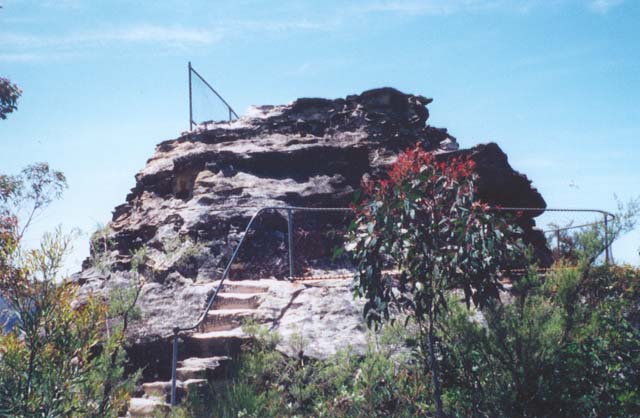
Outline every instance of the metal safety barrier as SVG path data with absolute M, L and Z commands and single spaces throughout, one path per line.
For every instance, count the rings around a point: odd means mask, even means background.
M 272 206 L 259 208 L 252 206 L 240 206 L 244 208 L 257 208 L 256 212 L 252 216 L 246 226 L 224 269 L 217 287 L 208 299 L 205 309 L 193 325 L 183 327 L 177 326 L 173 328 L 173 345 L 171 373 L 171 393 L 170 398 L 171 406 L 176 406 L 177 363 L 178 359 L 178 339 L 181 332 L 191 331 L 199 327 L 206 318 L 226 280 L 249 232 L 260 215 L 268 211 L 284 211 L 287 215 L 287 243 L 289 280 L 318 280 L 318 278 L 304 276 L 297 279 L 294 275 L 294 250 L 293 246 L 294 224 L 294 212 L 315 212 L 352 213 L 353 209 L 344 207 L 322 208 L 287 206 Z M 611 220 L 615 219 L 615 215 L 602 210 L 592 209 L 564 209 L 542 208 L 506 207 L 492 207 L 490 210 L 512 212 L 526 211 L 535 212 L 576 212 L 597 213 L 603 216 L 604 220 L 581 225 L 554 229 L 550 231 L 559 234 L 560 231 L 595 225 L 603 223 L 605 231 L 605 255 L 606 263 L 609 263 L 612 258 L 610 247 L 608 226 Z M 343 279 L 348 275 L 338 275 Z
M 204 311 L 193 325 L 185 327 L 174 327 L 173 332 L 172 375 L 170 400 L 172 406 L 176 406 L 176 390 L 177 370 L 178 348 L 178 340 L 180 332 L 190 331 L 195 329 L 200 326 L 205 319 L 230 272 L 231 268 L 237 257 L 244 241 L 248 233 L 251 229 L 258 216 L 267 211 L 275 211 L 282 210 L 286 211 L 288 220 L 288 248 L 289 270 L 289 279 L 292 280 L 294 275 L 293 252 L 293 231 L 294 229 L 293 216 L 294 211 L 307 212 L 350 212 L 351 208 L 318 208 L 296 207 L 285 206 L 287 207 L 265 207 L 258 209 L 250 219 L 222 274 L 218 285 L 210 297 Z
M 193 105 L 192 82 L 192 75 L 194 75 L 200 79 L 210 91 L 214 93 L 217 98 L 226 106 L 228 113 L 228 120 L 232 121 L 234 117 L 237 119 L 240 117 L 238 115 L 229 104 L 199 73 L 195 70 L 190 62 L 188 62 L 189 105 L 189 131 L 193 131 L 193 126 L 199 124 L 193 120 Z
M 568 230 L 587 227 L 602 224 L 604 225 L 604 241 L 605 261 L 608 265 L 613 259 L 612 249 L 609 241 L 609 222 L 614 220 L 616 216 L 609 212 L 597 209 L 585 209 L 555 208 L 537 208 L 515 207 L 493 207 L 492 210 L 496 211 L 523 212 L 527 211 L 532 212 L 551 212 L 596 213 L 603 216 L 603 220 L 574 226 L 570 226 L 542 231 L 545 233 L 555 233 L 558 249 L 560 245 L 560 232 Z

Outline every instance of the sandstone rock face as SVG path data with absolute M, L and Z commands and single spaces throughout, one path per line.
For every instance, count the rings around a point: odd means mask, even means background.
M 132 357 L 141 364 L 151 360 L 144 350 L 153 350 L 157 361 L 168 361 L 169 351 L 165 338 L 176 325 L 188 325 L 197 318 L 250 218 L 258 208 L 267 206 L 348 207 L 364 176 L 383 176 L 399 151 L 418 143 L 444 158 L 467 153 L 477 162 L 480 176 L 479 193 L 487 202 L 504 206 L 545 207 L 545 202 L 526 177 L 510 168 L 506 156 L 496 144 L 481 145 L 467 150 L 458 150 L 457 140 L 446 131 L 427 124 L 429 99 L 383 87 L 338 100 L 300 99 L 288 105 L 255 107 L 244 117 L 232 122 L 209 123 L 176 139 L 160 143 L 146 165 L 136 176 L 136 183 L 123 204 L 115 208 L 108 232 L 99 242 L 103 252 L 92 254 L 93 260 L 99 258 L 110 267 L 106 274 L 86 260 L 83 271 L 74 276 L 84 292 L 104 292 L 130 283 L 131 253 L 141 247 L 147 248 L 143 275 L 145 279 L 140 300 L 143 317 L 131 330 L 131 339 L 140 352 Z M 260 309 L 268 313 L 270 326 L 285 336 L 301 335 L 314 343 L 305 350 L 306 354 L 321 358 L 347 344 L 364 344 L 366 329 L 360 319 L 360 307 L 344 284 L 297 285 L 281 281 L 281 291 L 271 291 L 260 300 Z M 347 259 L 331 259 L 331 255 L 349 221 L 348 213 L 300 214 L 295 220 L 295 276 L 349 271 Z M 288 274 L 286 212 L 272 211 L 260 216 L 232 270 L 231 279 L 284 279 Z M 540 258 L 549 257 L 541 234 L 533 230 L 534 220 L 526 216 L 522 222 L 529 240 L 537 244 Z

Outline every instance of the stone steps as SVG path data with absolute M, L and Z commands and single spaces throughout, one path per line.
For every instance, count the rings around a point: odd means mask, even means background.
M 193 390 L 204 390 L 208 388 L 209 382 L 220 381 L 225 379 L 228 366 L 232 357 L 221 355 L 206 356 L 207 353 L 218 353 L 225 352 L 231 354 L 237 353 L 242 343 L 249 341 L 250 337 L 243 332 L 241 326 L 230 330 L 196 333 L 187 338 L 200 350 L 199 357 L 192 357 L 179 361 L 176 371 L 176 396 L 178 403 Z M 142 397 L 135 397 L 130 400 L 127 417 L 154 417 L 170 411 L 171 381 L 157 381 L 142 383 Z
M 179 361 L 176 371 L 176 398 L 179 403 L 191 390 L 208 390 L 210 384 L 217 385 L 224 384 L 231 359 L 241 350 L 242 345 L 248 343 L 252 338 L 242 330 L 243 323 L 250 318 L 257 318 L 262 297 L 269 289 L 253 280 L 247 283 L 227 281 L 223 286 L 201 327 L 204 332 L 197 332 L 182 338 L 191 357 Z M 131 398 L 127 417 L 155 417 L 166 413 L 170 410 L 171 380 L 142 383 L 142 397 Z
M 251 337 L 244 332 L 240 326 L 229 330 L 204 332 L 195 333 L 185 338 L 185 343 L 189 344 L 193 351 L 200 357 L 221 356 L 228 356 L 232 357 L 239 352 L 242 345 L 250 341 Z
M 215 310 L 222 309 L 254 309 L 258 308 L 262 299 L 259 294 L 251 293 L 229 293 L 225 292 L 218 294 L 214 303 L 213 307 Z
M 167 402 L 170 402 L 171 387 L 172 381 L 158 381 L 154 382 L 145 383 L 141 386 L 144 392 L 144 397 L 148 399 L 163 399 Z M 185 380 L 176 380 L 176 391 L 178 399 L 182 398 L 192 389 L 205 387 L 207 384 L 207 379 L 189 379 Z
M 153 398 L 134 397 L 129 400 L 128 412 L 126 416 L 133 418 L 142 418 L 155 417 L 161 414 L 166 414 L 170 412 L 170 405 L 161 399 Z
M 231 359 L 225 356 L 215 356 L 213 357 L 192 357 L 178 362 L 176 386 L 176 396 L 179 403 L 192 390 L 206 390 L 210 381 L 225 379 L 227 367 Z M 127 417 L 154 417 L 170 412 L 171 381 L 144 382 L 142 388 L 143 396 L 131 398 Z
M 267 293 L 269 289 L 268 286 L 261 285 L 255 284 L 247 284 L 241 280 L 236 282 L 227 280 L 223 285 L 221 291 L 227 293 L 245 293 L 262 294 Z
M 203 328 L 205 332 L 230 330 L 242 326 L 247 319 L 255 317 L 257 311 L 254 309 L 217 309 L 209 312 L 206 317 L 203 323 Z
M 231 360 L 231 358 L 226 356 L 216 356 L 212 357 L 192 357 L 179 362 L 176 372 L 177 379 L 184 381 L 191 379 L 206 379 L 208 380 L 221 379 L 225 377 L 226 369 L 228 364 Z

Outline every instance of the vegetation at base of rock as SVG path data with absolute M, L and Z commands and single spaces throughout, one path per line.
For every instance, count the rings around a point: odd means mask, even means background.
M 15 264 L 11 275 L 3 275 L 0 291 L 18 319 L 11 331 L 0 336 L 0 414 L 7 416 L 33 417 L 46 416 L 117 417 L 124 412 L 127 400 L 133 390 L 137 375 L 125 377 L 124 367 L 126 358 L 123 347 L 126 324 L 132 312 L 133 301 L 130 296 L 118 299 L 122 303 L 109 305 L 102 299 L 89 297 L 78 304 L 75 286 L 60 283 L 58 274 L 62 260 L 70 245 L 70 237 L 58 232 L 45 236 L 39 249 L 29 251 L 20 265 Z
M 440 374 L 436 350 L 435 330 L 448 311 L 447 293 L 457 289 L 463 290 L 465 304 L 482 307 L 497 299 L 503 271 L 512 264 L 514 259 L 524 254 L 524 245 L 518 236 L 520 232 L 512 221 L 491 211 L 489 206 L 477 200 L 476 193 L 478 176 L 475 171 L 475 162 L 467 157 L 438 161 L 433 153 L 427 152 L 419 145 L 400 154 L 385 179 L 364 183 L 365 198 L 356 208 L 357 217 L 351 228 L 347 249 L 352 252 L 357 264 L 355 279 L 355 295 L 366 300 L 364 313 L 370 324 L 388 320 L 394 308 L 410 315 L 419 325 L 423 364 L 432 374 L 437 417 L 444 417 L 441 403 Z M 397 281 L 383 272 L 385 267 L 398 269 Z
M 508 304 L 488 304 L 483 311 L 485 324 L 471 320 L 467 310 L 458 305 L 440 330 L 445 408 L 456 417 L 562 417 L 569 416 L 592 417 L 640 416 L 640 331 L 638 319 L 640 312 L 640 269 L 628 266 L 598 266 L 587 276 L 583 276 L 584 269 L 560 263 L 543 281 L 532 268 L 527 276 L 514 284 L 515 302 Z
M 0 416 L 23 417 L 50 417 L 67 416 L 90 417 L 117 417 L 125 413 L 127 401 L 138 377 L 137 373 L 126 377 L 124 367 L 127 359 L 123 348 L 128 323 L 136 314 L 135 306 L 139 293 L 139 286 L 113 295 L 111 305 L 100 298 L 89 296 L 79 299 L 76 286 L 63 281 L 60 272 L 65 255 L 70 251 L 73 234 L 64 234 L 59 227 L 54 233 L 45 234 L 38 248 L 28 250 L 22 246 L 22 238 L 32 219 L 55 199 L 59 197 L 66 184 L 63 174 L 50 169 L 47 164 L 37 164 L 27 168 L 18 176 L 0 176 L 0 293 L 15 318 L 10 330 L 0 334 Z
M 276 350 L 278 339 L 276 335 L 261 331 L 257 331 L 255 344 L 241 356 L 227 386 L 217 390 L 213 389 L 210 398 L 190 398 L 185 406 L 174 412 L 175 416 L 200 416 L 224 418 L 239 417 L 293 417 L 297 416 L 330 417 L 406 417 L 425 416 L 430 407 L 431 391 L 428 378 L 424 375 L 422 367 L 417 367 L 409 350 L 404 349 L 406 333 L 400 323 L 385 328 L 383 332 L 371 336 L 369 347 L 364 355 L 358 355 L 347 349 L 339 352 L 324 361 L 308 359 L 301 354 L 298 358 L 286 357 Z
M 640 269 L 629 266 L 594 266 L 588 276 L 582 276 L 583 269 L 559 263 L 544 280 L 532 269 L 514 288 L 515 300 L 509 304 L 489 303 L 480 311 L 469 310 L 456 293 L 448 294 L 449 314 L 440 324 L 435 334 L 442 362 L 442 392 L 444 412 L 451 417 L 623 417 L 640 416 L 640 311 Z M 422 364 L 415 322 L 396 321 L 383 325 L 379 333 L 372 334 L 368 350 L 362 356 L 345 349 L 324 361 L 284 356 L 275 349 L 279 341 L 277 336 L 253 327 L 256 343 L 241 355 L 227 385 L 213 388 L 205 395 L 200 394 L 189 397 L 183 406 L 174 410 L 171 417 L 252 417 L 404 417 L 429 416 L 434 413 L 433 390 L 429 373 Z

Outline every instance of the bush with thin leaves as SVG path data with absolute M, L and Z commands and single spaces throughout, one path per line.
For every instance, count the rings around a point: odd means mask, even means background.
M 136 314 L 136 302 L 141 287 L 134 285 L 132 289 L 113 295 L 111 305 L 102 299 L 90 295 L 80 298 L 75 285 L 65 282 L 60 273 L 65 255 L 70 251 L 73 235 L 65 234 L 58 228 L 53 234 L 45 234 L 38 248 L 26 249 L 21 246 L 22 237 L 31 219 L 61 193 L 66 184 L 61 173 L 52 170 L 44 163 L 27 168 L 19 177 L 0 176 L 0 294 L 17 318 L 10 332 L 0 334 L 0 416 L 41 417 L 77 416 L 82 417 L 118 417 L 125 412 L 126 404 L 138 375 L 125 376 L 124 366 L 126 361 L 124 349 L 127 324 Z M 17 208 L 25 209 L 26 222 L 21 227 Z
M 490 304 L 483 309 L 485 323 L 473 320 L 466 309 L 453 302 L 453 313 L 441 327 L 440 336 L 443 342 L 443 380 L 445 404 L 454 416 L 465 417 L 599 417 L 603 416 L 620 417 L 640 416 L 640 328 L 637 320 L 640 308 L 637 302 L 640 297 L 640 271 L 630 266 L 598 266 L 586 277 L 580 267 L 561 264 L 543 281 L 532 268 L 526 277 L 514 284 L 515 302 L 508 304 Z

